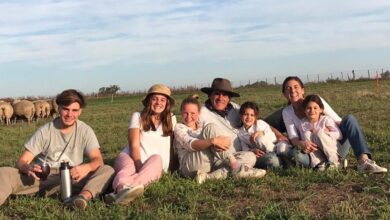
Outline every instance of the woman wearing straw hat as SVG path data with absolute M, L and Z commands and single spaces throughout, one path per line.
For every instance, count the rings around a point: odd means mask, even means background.
M 171 91 L 167 86 L 160 84 L 155 84 L 149 89 L 147 94 L 142 101 L 144 107 L 141 112 L 134 112 L 129 123 L 128 136 L 128 146 L 116 157 L 115 166 L 116 175 L 113 181 L 113 186 L 114 192 L 106 195 L 105 199 L 107 203 L 114 203 L 126 205 L 139 196 L 143 194 L 144 187 L 150 183 L 159 179 L 164 171 L 167 172 L 170 159 L 171 140 L 173 132 L 173 128 L 176 123 L 176 119 L 171 110 L 175 100 L 171 96 Z

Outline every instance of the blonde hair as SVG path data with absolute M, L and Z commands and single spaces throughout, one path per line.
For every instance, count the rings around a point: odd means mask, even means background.
M 185 105 L 189 104 L 193 104 L 197 106 L 199 111 L 201 107 L 199 100 L 199 98 L 200 98 L 198 94 L 191 94 L 193 95 L 189 95 L 187 98 L 183 99 L 182 104 L 181 102 L 180 110 L 182 111 Z

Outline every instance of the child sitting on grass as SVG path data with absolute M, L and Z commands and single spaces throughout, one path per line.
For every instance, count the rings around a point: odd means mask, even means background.
M 328 116 L 324 115 L 324 106 L 319 96 L 315 95 L 309 95 L 304 99 L 302 103 L 306 117 L 302 121 L 299 130 L 301 138 L 306 141 L 314 143 L 317 147 L 317 151 L 310 152 L 311 163 L 311 167 L 317 168 L 318 170 L 323 171 L 326 167 L 331 170 L 339 169 L 338 168 L 340 165 L 340 158 L 337 151 L 338 147 L 338 140 L 342 140 L 342 135 L 340 130 L 334 120 Z
M 199 96 L 197 95 L 193 95 L 186 98 L 182 101 L 180 109 L 181 111 L 182 123 L 176 124 L 174 131 L 175 138 L 174 141 L 174 145 L 178 155 L 180 165 L 179 169 L 182 174 L 187 177 L 195 177 L 198 183 L 202 183 L 208 179 L 225 179 L 230 171 L 238 177 L 255 177 L 259 178 L 264 176 L 266 172 L 265 170 L 248 167 L 246 164 L 242 164 L 235 156 L 235 155 L 227 150 L 221 150 L 229 148 L 231 142 L 229 138 L 224 136 L 208 137 L 204 135 L 204 130 L 214 125 L 211 123 L 205 126 L 199 122 L 200 104 L 198 100 Z M 228 165 L 228 169 L 223 166 L 220 165 Z
M 274 152 L 278 155 L 287 155 L 287 152 L 293 147 L 287 143 L 283 141 L 278 141 L 274 133 L 269 125 L 264 121 L 259 119 L 259 109 L 256 103 L 252 102 L 246 102 L 241 105 L 239 113 L 243 125 L 239 130 L 239 137 L 242 147 L 244 151 L 253 151 L 258 158 L 265 153 Z M 255 143 L 252 142 L 253 138 Z

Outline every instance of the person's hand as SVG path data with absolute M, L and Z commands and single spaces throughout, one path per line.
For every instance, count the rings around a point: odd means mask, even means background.
M 252 135 L 251 133 L 250 139 L 252 143 L 256 143 L 256 139 L 257 137 L 261 137 L 265 135 L 264 131 L 258 131 L 254 132 Z
M 259 149 L 253 149 L 252 151 L 256 156 L 257 158 L 262 157 L 265 153 L 265 152 Z
M 301 144 L 302 150 L 304 153 L 308 153 L 317 151 L 317 145 L 311 141 L 309 140 L 305 140 L 307 141 L 303 141 Z
M 36 176 L 36 173 L 34 172 L 42 172 L 41 167 L 37 164 L 25 164 L 21 166 L 20 165 L 20 169 L 19 167 L 20 172 L 26 174 L 28 176 L 32 177 L 36 180 L 40 180 L 40 178 Z
M 90 166 L 87 164 L 83 164 L 76 166 L 72 168 L 71 167 L 70 174 L 73 181 L 78 182 L 88 175 L 88 174 L 91 170 Z
M 290 144 L 290 140 L 285 136 L 283 135 L 279 137 L 278 136 L 277 142 L 279 143 L 280 142 L 284 142 Z
M 218 136 L 216 137 L 211 139 L 211 143 L 212 143 L 216 150 L 217 151 L 225 151 L 229 149 L 231 143 L 230 138 L 223 136 Z
M 135 164 L 136 172 L 139 172 L 141 169 L 143 165 L 144 164 L 140 161 L 142 160 L 138 160 L 134 162 Z

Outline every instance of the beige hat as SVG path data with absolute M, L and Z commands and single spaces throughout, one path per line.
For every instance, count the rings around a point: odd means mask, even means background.
M 171 90 L 166 86 L 162 84 L 155 84 L 149 88 L 147 95 L 143 98 L 142 102 L 145 107 L 147 103 L 147 99 L 150 95 L 155 94 L 160 94 L 164 95 L 169 99 L 172 107 L 175 103 L 175 101 L 171 96 Z
M 207 87 L 201 88 L 201 91 L 209 95 L 214 91 L 218 91 L 225 92 L 231 97 L 239 97 L 241 96 L 237 93 L 233 92 L 233 89 L 229 80 L 222 78 L 215 78 L 212 83 L 211 87 Z

